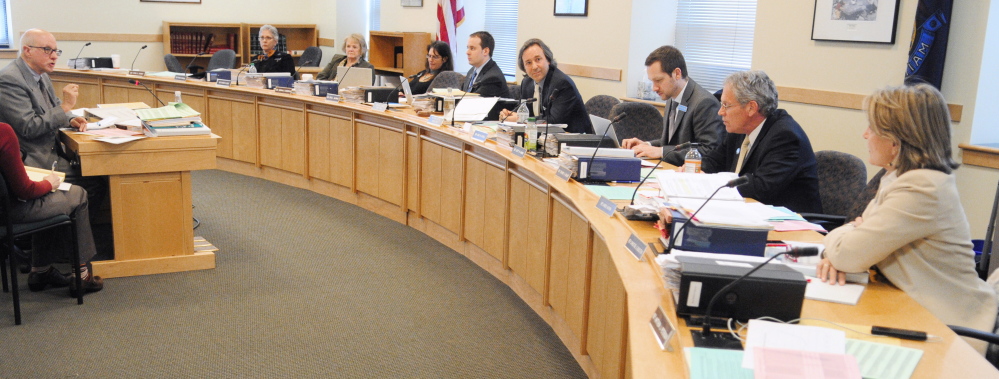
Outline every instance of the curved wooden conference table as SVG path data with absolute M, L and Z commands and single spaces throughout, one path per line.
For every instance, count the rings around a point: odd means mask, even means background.
M 559 180 L 550 168 L 531 158 L 519 158 L 492 142 L 478 143 L 465 134 L 428 124 L 426 119 L 402 112 L 376 112 L 364 105 L 329 102 L 319 97 L 279 94 L 269 90 L 217 87 L 214 83 L 148 78 L 140 78 L 162 98 L 172 99 L 173 91 L 182 91 L 184 102 L 199 110 L 219 139 L 217 168 L 303 188 L 356 205 L 419 230 L 464 255 L 510 287 L 551 326 L 590 378 L 684 378 L 689 376 L 681 348 L 693 344 L 682 320 L 676 320 L 671 292 L 665 289 L 659 268 L 648 249 L 640 262 L 624 246 L 632 232 L 651 242 L 658 234 L 649 223 L 630 223 L 616 215 L 610 218 L 594 207 L 599 198 L 577 183 Z M 964 342 L 907 295 L 888 285 L 871 283 L 856 307 L 806 300 L 801 315 L 860 325 L 876 325 L 923 330 L 942 337 L 942 342 L 928 343 L 902 341 L 901 345 L 925 350 L 914 378 L 973 377 L 999 377 L 999 373 Z M 68 83 L 80 84 L 80 106 L 141 101 L 151 105 L 157 102 L 143 88 L 128 84 L 129 76 L 61 70 L 50 74 L 57 88 Z M 650 320 L 657 307 L 662 307 L 681 331 L 672 341 L 672 353 L 660 349 L 651 333 Z M 802 233 L 780 236 L 789 239 L 818 239 L 816 234 Z

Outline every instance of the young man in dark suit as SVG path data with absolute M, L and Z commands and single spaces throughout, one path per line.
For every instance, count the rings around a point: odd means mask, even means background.
M 496 43 L 490 33 L 483 31 L 479 31 L 470 35 L 467 45 L 466 55 L 469 63 L 472 67 L 465 76 L 461 90 L 478 94 L 483 97 L 498 97 L 509 98 L 509 90 L 505 77 L 498 65 L 491 58 Z
M 817 162 L 808 137 L 797 122 L 785 111 L 777 108 L 777 91 L 775 85 L 763 71 L 743 71 L 732 74 L 726 79 L 721 99 L 721 107 L 719 111 L 728 133 L 718 148 L 703 156 L 702 170 L 709 173 L 731 171 L 748 178 L 749 182 L 736 188 L 742 195 L 770 205 L 784 206 L 796 212 L 822 213 L 817 174 Z

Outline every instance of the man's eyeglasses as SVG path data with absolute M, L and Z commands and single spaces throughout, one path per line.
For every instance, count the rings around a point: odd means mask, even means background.
M 62 50 L 50 48 L 49 47 L 33 46 L 29 46 L 31 45 L 27 46 L 30 48 L 34 48 L 41 49 L 45 54 L 49 55 L 53 53 L 53 52 L 58 56 L 62 56 L 60 55 L 64 52 Z
M 726 111 L 730 108 L 738 104 L 730 104 L 723 102 L 721 104 L 721 108 L 726 110 Z

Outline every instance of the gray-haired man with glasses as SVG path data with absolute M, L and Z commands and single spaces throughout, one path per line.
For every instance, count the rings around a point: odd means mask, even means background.
M 50 168 L 53 162 L 58 162 L 57 169 L 66 172 L 70 170 L 69 160 L 60 157 L 62 147 L 59 141 L 58 129 L 70 126 L 82 131 L 86 129 L 86 121 L 81 117 L 73 116 L 70 112 L 76 105 L 79 87 L 75 84 L 68 84 L 63 88 L 61 99 L 56 95 L 48 74 L 54 70 L 56 62 L 62 51 L 58 49 L 55 38 L 51 33 L 38 29 L 31 29 L 22 34 L 19 58 L 0 70 L 0 121 L 10 124 L 16 133 L 25 156 L 24 165 L 42 168 Z

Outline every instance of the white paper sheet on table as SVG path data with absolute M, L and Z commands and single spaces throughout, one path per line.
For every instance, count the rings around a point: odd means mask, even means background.
M 749 320 L 749 332 L 745 347 L 745 354 L 742 364 L 742 368 L 753 369 L 755 360 L 753 352 L 756 347 L 764 347 L 807 351 L 836 354 L 846 354 L 846 339 L 843 331 L 820 327 L 787 324 L 758 320 Z
M 696 173 L 681 173 L 670 170 L 666 170 L 656 175 L 664 195 L 670 199 L 679 198 L 693 198 L 706 199 L 718 189 L 718 192 L 713 199 L 720 200 L 728 200 L 745 201 L 736 188 L 727 188 L 717 189 L 738 176 L 733 173 L 718 173 L 712 174 Z

